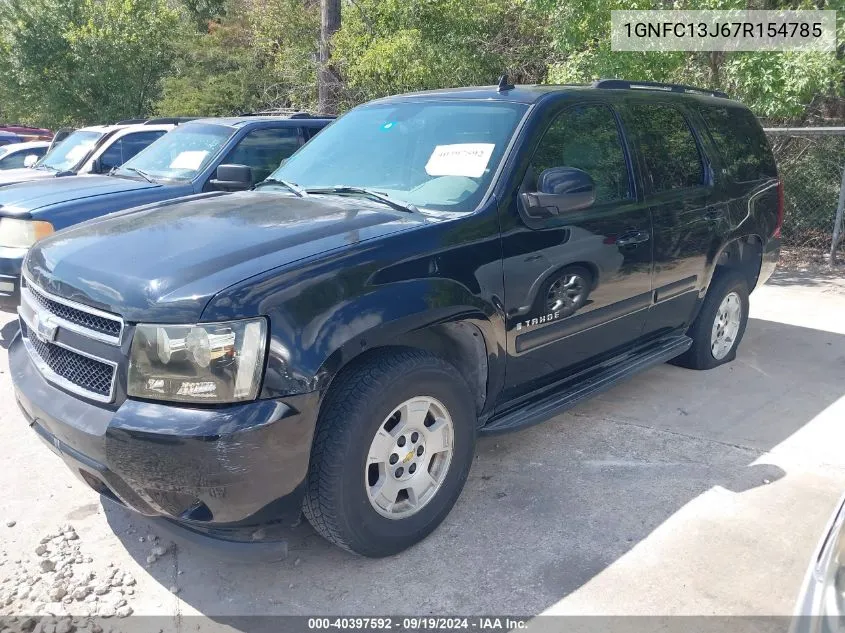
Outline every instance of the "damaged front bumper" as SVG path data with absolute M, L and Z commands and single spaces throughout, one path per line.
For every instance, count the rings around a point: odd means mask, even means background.
M 267 525 L 290 526 L 299 522 L 318 404 L 318 393 L 298 395 L 282 400 L 261 400 L 245 404 L 214 407 L 190 407 L 125 399 L 119 406 L 96 403 L 68 393 L 46 381 L 31 360 L 18 333 L 9 349 L 9 360 L 16 400 L 31 428 L 62 459 L 73 472 L 98 493 L 147 516 L 162 519 L 181 529 L 183 537 L 208 536 L 231 542 L 264 541 Z

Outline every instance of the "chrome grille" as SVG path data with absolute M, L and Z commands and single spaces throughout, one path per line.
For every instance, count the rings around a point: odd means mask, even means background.
M 101 402 L 113 402 L 118 364 L 114 358 L 124 330 L 124 323 L 120 316 L 95 309 L 51 294 L 32 284 L 27 277 L 21 289 L 21 303 L 19 311 L 24 344 L 34 364 L 46 380 L 64 389 Z
M 122 328 L 122 322 L 117 320 L 78 309 L 51 299 L 47 297 L 34 287 L 28 285 L 27 288 L 33 297 L 40 306 L 59 318 L 87 329 L 119 339 Z
M 60 377 L 82 389 L 104 397 L 110 397 L 114 375 L 114 367 L 108 364 L 82 355 L 64 347 L 43 341 L 36 335 L 30 335 L 27 327 L 27 335 L 29 346 L 50 370 Z

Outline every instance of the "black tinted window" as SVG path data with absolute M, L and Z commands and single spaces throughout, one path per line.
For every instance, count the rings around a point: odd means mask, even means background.
M 768 142 L 760 125 L 752 113 L 744 108 L 712 107 L 704 107 L 700 111 L 708 130 L 720 154 L 722 165 L 730 177 L 737 181 L 746 181 L 757 180 L 768 177 L 776 177 L 776 168 Z
M 25 167 L 25 159 L 27 155 L 26 152 L 18 151 L 2 158 L 0 158 L 0 169 L 12 169 Z
M 100 161 L 102 166 L 102 170 L 106 172 L 115 167 L 120 166 L 149 145 L 154 141 L 166 133 L 163 129 L 158 131 L 141 132 L 126 135 L 120 138 L 113 143 L 104 151 L 100 157 Z
M 287 127 L 255 130 L 247 134 L 229 154 L 222 163 L 231 164 L 245 165 L 252 168 L 255 182 L 263 180 L 279 167 L 280 163 L 291 155 L 299 146 L 299 133 L 298 128 Z
M 587 105 L 572 108 L 565 111 L 556 118 L 542 139 L 532 160 L 530 176 L 535 180 L 544 170 L 554 167 L 570 167 L 579 169 L 589 174 L 595 183 L 597 203 L 629 198 L 629 178 L 624 154 L 615 118 L 611 110 L 604 106 Z M 529 188 L 535 183 L 528 183 Z
M 646 178 L 651 180 L 652 190 L 656 192 L 699 185 L 703 182 L 703 169 L 697 143 L 688 124 L 680 111 L 668 106 L 643 104 L 631 106 L 632 131 L 636 139 L 645 163 Z

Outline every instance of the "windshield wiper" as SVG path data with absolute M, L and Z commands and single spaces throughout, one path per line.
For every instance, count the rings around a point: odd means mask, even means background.
M 393 209 L 414 214 L 422 215 L 418 208 L 414 204 L 391 198 L 386 195 L 368 188 L 349 186 L 333 186 L 335 187 L 315 188 L 311 188 L 304 190 L 310 194 L 335 194 L 344 195 L 349 194 L 354 195 L 356 194 L 365 196 L 373 200 L 379 201 Z
M 136 173 L 149 183 L 154 183 L 155 181 L 145 172 L 137 168 L 131 167 L 123 166 L 119 168 Z
M 262 185 L 271 184 L 282 185 L 291 191 L 299 197 L 307 197 L 308 192 L 292 182 L 274 178 L 268 178 L 254 185 L 256 189 Z

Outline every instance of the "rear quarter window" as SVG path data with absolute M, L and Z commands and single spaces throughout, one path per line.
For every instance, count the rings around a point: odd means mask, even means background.
M 700 113 L 705 123 L 707 130 L 719 153 L 722 167 L 729 177 L 738 182 L 754 181 L 777 176 L 776 165 L 767 138 L 755 116 L 748 109 L 736 107 L 707 106 L 700 108 Z

